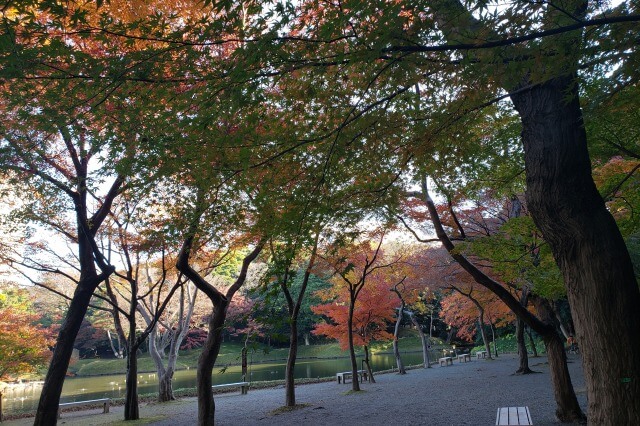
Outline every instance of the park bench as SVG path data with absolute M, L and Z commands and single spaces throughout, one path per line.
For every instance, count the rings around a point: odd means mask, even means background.
M 471 361 L 471 357 L 470 354 L 461 354 L 457 356 L 457 360 L 458 359 L 460 363 L 465 362 L 469 362 Z
M 487 352 L 485 351 L 480 351 L 476 352 L 477 359 L 486 358 Z
M 451 357 L 444 357 L 439 359 L 440 366 L 454 365 L 453 364 L 453 358 Z
M 498 408 L 497 412 L 496 425 L 533 425 L 528 407 L 504 407 Z
M 241 394 L 248 394 L 249 382 L 238 382 L 236 383 L 231 383 L 215 385 L 212 386 L 212 390 L 215 390 L 231 388 L 241 388 Z
M 347 371 L 343 372 L 336 373 L 336 377 L 339 385 L 342 381 L 342 383 L 346 383 L 346 379 L 351 377 L 352 375 L 352 371 Z M 362 382 L 368 380 L 366 371 L 364 370 L 358 370 L 357 372 L 360 377 L 360 382 Z
M 58 414 L 58 418 L 60 418 L 61 414 L 63 408 L 75 407 L 80 406 L 99 405 L 103 405 L 103 413 L 109 413 L 110 403 L 110 398 L 103 398 L 99 399 L 82 401 L 78 401 L 59 404 Z

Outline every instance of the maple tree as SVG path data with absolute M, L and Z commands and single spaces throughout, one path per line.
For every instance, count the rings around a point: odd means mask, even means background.
M 333 286 L 329 289 L 317 293 L 322 299 L 334 301 L 311 308 L 316 313 L 328 316 L 333 322 L 316 325 L 314 334 L 324 334 L 338 339 L 342 347 L 349 349 L 353 378 L 352 385 L 353 391 L 359 391 L 358 368 L 355 353 L 355 344 L 362 345 L 366 354 L 364 360 L 371 381 L 374 381 L 368 357 L 368 346 L 371 340 L 392 337 L 386 330 L 386 323 L 393 319 L 395 298 L 388 289 L 394 285 L 385 279 L 385 269 L 399 260 L 394 258 L 385 258 L 382 249 L 384 232 L 377 236 L 378 240 L 368 239 L 358 242 L 337 245 L 329 248 L 326 255 L 322 255 L 323 265 L 330 273 Z
M 34 312 L 29 299 L 16 290 L 0 290 L 0 354 L 0 380 L 14 380 L 25 374 L 31 373 L 44 366 L 51 356 L 52 337 L 50 329 L 38 323 L 42 316 Z

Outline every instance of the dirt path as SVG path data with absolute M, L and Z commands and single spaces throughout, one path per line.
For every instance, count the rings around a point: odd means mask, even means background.
M 495 425 L 496 408 L 504 406 L 529 406 L 535 426 L 559 424 L 554 415 L 555 407 L 548 366 L 544 357 L 530 359 L 530 366 L 541 373 L 524 376 L 512 375 L 519 365 L 514 355 L 504 355 L 492 361 L 474 359 L 467 363 L 456 363 L 452 366 L 410 370 L 404 377 L 394 374 L 377 375 L 375 384 L 366 383 L 362 385 L 363 392 L 352 394 L 348 392 L 352 386 L 328 382 L 299 386 L 296 392 L 297 402 L 308 406 L 293 411 L 273 414 L 284 402 L 283 387 L 250 391 L 248 395 L 226 394 L 215 397 L 217 425 L 289 425 L 293 426 L 324 425 Z M 123 407 L 113 407 L 110 414 L 99 414 L 99 409 L 89 412 L 65 413 L 58 423 L 71 426 L 82 425 L 124 424 L 151 424 L 164 426 L 195 425 L 197 416 L 197 404 L 194 397 L 166 404 L 150 404 L 141 407 L 141 421 L 123 423 Z M 581 405 L 586 409 L 586 399 L 580 359 L 571 354 L 569 369 Z M 4 423 L 8 425 L 31 424 L 32 418 Z

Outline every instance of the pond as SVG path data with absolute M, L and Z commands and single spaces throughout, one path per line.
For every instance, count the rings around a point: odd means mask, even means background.
M 61 397 L 61 402 L 80 401 L 108 397 L 115 398 L 121 398 L 125 396 L 125 375 L 115 375 L 66 378 Z M 12 414 L 35 411 L 41 391 L 41 383 L 31 383 L 26 385 L 5 389 L 2 404 L 4 414 Z M 334 376 L 338 372 L 350 370 L 350 360 L 345 357 L 335 359 L 302 359 L 297 361 L 295 371 L 295 378 L 317 378 Z M 285 360 L 272 363 L 249 364 L 248 369 L 250 381 L 264 381 L 284 379 L 285 369 Z M 226 368 L 214 367 L 213 384 L 231 383 L 241 381 L 241 367 L 233 365 Z M 196 369 L 175 371 L 173 385 L 174 390 L 196 388 Z M 142 373 L 138 375 L 139 395 L 156 393 L 158 389 L 156 373 Z M 374 371 L 388 370 L 395 367 L 395 357 L 391 354 L 376 354 L 371 356 L 372 367 Z M 422 353 L 418 352 L 402 353 L 402 358 L 405 365 L 414 365 L 422 363 Z M 361 368 L 361 357 L 357 363 Z

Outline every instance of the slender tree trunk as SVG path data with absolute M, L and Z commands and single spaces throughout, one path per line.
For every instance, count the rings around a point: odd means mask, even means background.
M 484 324 L 483 311 L 479 311 L 478 322 L 478 327 L 480 331 L 482 340 L 484 344 L 488 359 L 492 359 L 491 352 L 490 343 L 487 338 L 485 329 L 484 328 Z
M 92 276 L 81 278 L 72 299 L 64 321 L 59 331 L 49 368 L 46 375 L 33 425 L 55 425 L 57 421 L 58 409 L 62 388 L 73 350 L 74 342 L 87 310 L 93 292 L 99 283 L 94 273 Z
M 582 115 L 580 108 L 576 75 L 571 73 L 511 96 L 523 124 L 522 138 L 524 144 L 528 207 L 536 224 L 549 244 L 562 272 L 576 330 L 577 341 L 581 345 L 584 371 L 587 390 L 589 421 L 594 424 L 605 425 L 640 424 L 640 316 L 636 313 L 640 302 L 640 293 L 626 245 L 614 220 L 605 205 L 593 182 Z
M 290 321 L 291 326 L 290 339 L 289 352 L 286 365 L 285 374 L 285 405 L 291 407 L 296 406 L 295 389 L 294 372 L 297 354 L 298 344 L 298 335 L 297 318 L 295 318 Z
M 527 328 L 526 331 L 528 338 L 529 336 L 529 341 L 532 349 L 533 357 L 539 357 L 539 356 L 534 339 L 533 338 L 530 328 Z
M 482 285 L 497 295 L 510 309 L 524 320 L 530 326 L 547 341 L 552 341 L 557 332 L 551 316 L 540 314 L 540 318 L 536 317 L 523 307 L 521 303 L 516 299 L 505 288 L 482 272 L 465 257 L 455 251 L 455 247 L 442 227 L 437 210 L 433 201 L 428 194 L 428 189 L 426 183 L 426 178 L 422 177 L 422 188 L 426 203 L 436 232 L 443 245 L 451 255 L 474 279 L 478 283 Z M 549 357 L 549 364 L 552 376 L 556 375 L 559 379 L 552 381 L 555 386 L 565 386 L 561 389 L 554 389 L 556 400 L 558 418 L 564 422 L 582 421 L 584 416 L 578 403 L 569 377 L 565 358 Z
M 351 301 L 349 307 L 347 323 L 348 338 L 349 350 L 352 373 L 352 391 L 360 391 L 360 386 L 358 378 L 358 369 L 354 346 L 353 329 L 354 301 Z
M 371 368 L 369 356 L 369 350 L 367 345 L 364 345 L 364 363 L 366 366 L 367 373 L 369 380 L 370 383 L 376 383 L 372 368 Z
M 310 337 L 309 333 L 305 333 L 304 336 L 304 340 L 305 346 L 310 346 Z
M 428 342 L 425 334 L 419 324 L 417 320 L 413 314 L 411 314 L 410 317 L 413 324 L 416 328 L 418 330 L 421 341 L 423 356 L 423 364 L 424 368 L 431 368 L 429 357 L 428 348 L 429 342 Z
M 498 356 L 497 343 L 496 339 L 495 330 L 493 323 L 490 323 L 490 328 L 492 336 L 492 340 L 494 348 L 494 354 L 497 359 Z
M 563 422 L 579 422 L 583 421 L 585 417 L 581 410 L 576 397 L 568 370 L 566 354 L 564 348 L 563 340 L 556 330 L 555 318 L 549 302 L 545 299 L 538 297 L 531 296 L 531 300 L 538 313 L 539 318 L 546 324 L 550 326 L 548 332 L 542 335 L 548 358 L 550 373 L 554 389 L 554 394 L 558 405 L 556 411 L 557 417 Z
M 399 333 L 400 327 L 404 313 L 404 301 L 398 310 L 398 314 L 395 325 L 394 329 L 393 350 L 397 365 L 398 369 L 398 374 L 402 375 L 407 373 L 406 371 L 400 355 L 398 343 Z

